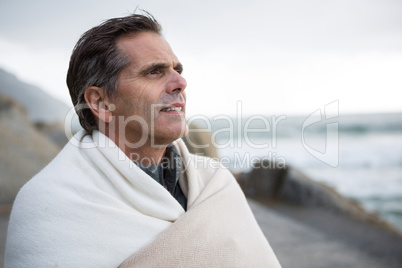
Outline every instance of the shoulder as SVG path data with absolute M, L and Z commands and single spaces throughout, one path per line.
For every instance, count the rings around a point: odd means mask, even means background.
M 205 156 L 201 153 L 194 154 L 190 153 L 186 145 L 181 138 L 172 144 L 177 148 L 181 155 L 185 168 L 192 168 L 203 174 L 208 175 L 212 175 L 218 172 L 230 173 L 218 159 Z
M 19 222 L 23 222 L 22 217 L 33 219 L 43 216 L 49 208 L 58 204 L 64 199 L 69 188 L 75 188 L 73 185 L 78 181 L 77 170 L 73 166 L 71 154 L 74 153 L 74 148 L 70 148 L 66 145 L 62 150 L 50 163 L 24 185 L 19 191 L 14 202 L 11 217 L 11 221 L 14 222 L 13 218 Z M 65 187 L 70 185 L 72 187 Z
M 90 179 L 85 180 L 82 176 L 93 177 L 93 172 L 88 164 L 84 164 L 87 162 L 82 155 L 79 148 L 70 142 L 69 142 L 51 162 L 25 184 L 19 191 L 16 197 L 13 205 L 12 214 L 19 215 L 32 214 L 32 216 L 39 215 L 47 209 L 60 203 L 69 198 L 71 199 L 73 194 L 77 192 L 77 189 L 85 189 L 85 185 L 93 184 Z
M 230 173 L 230 171 L 217 159 L 204 156 L 195 154 L 190 154 L 189 158 L 194 168 L 200 172 L 211 175 L 217 173 Z
M 212 183 L 212 185 L 224 185 L 233 184 L 237 185 L 237 182 L 232 173 L 217 159 L 207 157 L 199 155 L 190 154 L 188 159 L 186 159 L 187 163 L 188 174 L 193 174 L 193 176 L 198 178 L 199 181 L 202 181 L 204 186 Z

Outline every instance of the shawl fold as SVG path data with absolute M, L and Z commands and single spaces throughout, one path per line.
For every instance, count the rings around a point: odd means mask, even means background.
M 212 159 L 191 155 L 181 140 L 173 143 L 183 157 L 183 172 L 179 182 L 182 189 L 188 200 L 187 213 L 169 192 L 139 168 L 109 139 L 96 130 L 90 135 L 82 131 L 76 134 L 53 161 L 23 187 L 17 196 L 11 213 L 6 244 L 5 267 L 222 267 L 280 267 L 275 255 L 261 231 L 237 183 L 231 174 Z

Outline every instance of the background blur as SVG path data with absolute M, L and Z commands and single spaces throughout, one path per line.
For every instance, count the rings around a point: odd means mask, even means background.
M 56 1 L 52 0 L 1 0 L 0 5 L 0 67 L 6 69 L 25 81 L 38 86 L 64 102 L 70 103 L 65 81 L 65 76 L 71 51 L 81 34 L 90 28 L 109 18 L 127 15 L 138 8 L 151 12 L 162 24 L 165 36 L 185 67 L 184 75 L 188 82 L 188 114 L 235 114 L 237 100 L 242 100 L 244 114 L 308 114 L 335 100 L 339 100 L 340 113 L 358 113 L 401 112 L 401 105 L 395 94 L 402 86 L 402 2 L 397 0 L 347 0 L 331 1 L 309 0 L 267 1 L 257 0 L 241 1 L 149 0 L 145 1 L 125 0 Z
M 250 168 L 250 160 L 243 166 L 237 165 L 235 155 L 241 155 L 242 164 L 247 154 L 251 157 L 284 159 L 285 163 L 300 169 L 315 180 L 323 181 L 334 187 L 343 195 L 359 201 L 369 210 L 376 212 L 402 230 L 402 108 L 399 93 L 402 89 L 402 2 L 397 0 L 281 1 L 237 1 L 153 0 L 141 1 L 125 0 L 102 1 L 0 0 L 0 68 L 16 77 L 3 76 L 8 82 L 18 80 L 41 89 L 62 103 L 55 106 L 71 106 L 65 78 L 72 49 L 83 32 L 109 18 L 128 15 L 137 8 L 146 10 L 153 14 L 164 28 L 164 35 L 185 67 L 183 75 L 187 80 L 187 110 L 189 119 L 202 115 L 208 116 L 212 131 L 230 127 L 227 118 L 233 121 L 234 137 L 227 130 L 213 136 L 220 147 L 219 156 L 228 158 L 228 167 L 235 171 L 244 171 Z M 37 116 L 39 109 L 52 107 L 44 95 L 30 89 L 15 97 L 25 108 L 36 103 L 36 107 L 27 109 L 32 120 L 38 122 L 56 114 L 56 107 Z M 243 131 L 249 118 L 253 118 L 248 127 L 259 130 L 252 137 L 252 143 L 246 143 Z M 273 118 L 282 117 L 277 129 L 273 130 Z M 227 142 L 238 137 L 241 142 L 232 146 Z M 315 124 L 305 124 L 313 113 Z M 265 148 L 259 150 L 255 144 L 270 144 Z M 37 105 L 35 98 L 40 98 L 45 105 Z M 24 133 L 15 125 L 17 133 Z M 15 152 L 15 147 L 10 147 L 10 152 Z M 26 167 L 33 163 L 27 160 Z

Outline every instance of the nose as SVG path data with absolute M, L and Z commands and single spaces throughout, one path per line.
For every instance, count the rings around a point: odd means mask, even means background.
M 178 71 L 173 70 L 167 86 L 167 93 L 171 94 L 175 92 L 178 93 L 183 93 L 187 85 L 187 83 L 183 76 L 177 72 Z

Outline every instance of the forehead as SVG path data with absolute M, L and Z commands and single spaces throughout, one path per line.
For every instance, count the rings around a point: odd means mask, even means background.
M 131 58 L 132 64 L 139 66 L 150 64 L 158 63 L 173 64 L 177 64 L 178 60 L 167 41 L 163 37 L 158 34 L 149 32 L 142 32 L 144 33 L 139 33 L 132 36 L 128 36 L 120 38 L 117 42 L 117 45 L 120 50 Z

